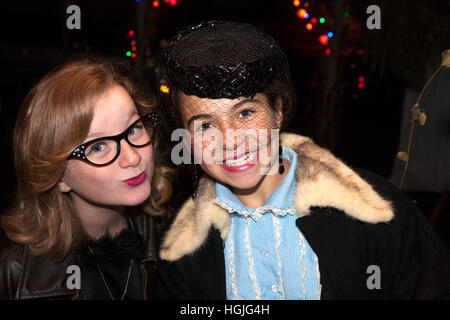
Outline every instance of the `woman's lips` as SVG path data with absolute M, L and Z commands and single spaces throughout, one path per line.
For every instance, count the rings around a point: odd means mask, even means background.
M 139 175 L 135 177 L 125 180 L 123 181 L 130 186 L 137 186 L 141 184 L 145 181 L 146 177 L 146 175 L 145 171 Z
M 258 160 L 259 154 L 259 153 L 257 150 L 255 157 L 249 162 L 239 166 L 228 166 L 225 164 L 220 164 L 218 165 L 229 172 L 242 172 L 247 170 L 255 166 Z
M 225 159 L 225 161 L 230 160 L 234 160 L 239 159 L 239 158 L 244 156 L 249 153 L 251 153 L 247 151 L 247 152 L 239 154 L 240 155 L 234 155 Z

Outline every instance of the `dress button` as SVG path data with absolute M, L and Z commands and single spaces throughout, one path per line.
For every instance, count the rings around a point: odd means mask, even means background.
M 273 292 L 277 292 L 278 290 L 278 289 L 276 285 L 274 285 L 271 287 L 272 291 Z
M 269 257 L 269 251 L 267 250 L 263 250 L 262 249 L 261 254 L 267 257 L 268 255 Z

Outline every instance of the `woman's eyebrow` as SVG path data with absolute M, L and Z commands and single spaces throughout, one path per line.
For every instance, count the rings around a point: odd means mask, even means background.
M 85 140 L 87 141 L 101 137 L 107 136 L 111 136 L 111 134 L 108 134 L 108 130 L 103 130 L 101 131 L 95 132 L 88 135 Z M 128 122 L 127 120 L 128 125 L 127 128 L 134 122 L 138 119 L 139 119 L 139 115 L 137 111 L 135 110 L 128 114 Z
M 211 115 L 207 114 L 197 114 L 199 115 L 195 115 L 191 117 L 187 123 L 187 127 L 190 127 L 191 123 L 195 121 L 195 120 L 204 119 L 210 119 L 211 117 Z
M 247 103 L 255 103 L 262 104 L 262 102 L 257 99 L 252 98 L 248 98 L 241 101 L 232 106 L 231 111 L 232 111 Z

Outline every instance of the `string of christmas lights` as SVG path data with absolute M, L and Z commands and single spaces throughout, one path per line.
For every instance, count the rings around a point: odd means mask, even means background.
M 297 8 L 296 14 L 299 19 L 306 21 L 305 27 L 309 32 L 320 25 L 326 26 L 327 20 L 325 16 L 316 17 L 311 15 L 306 9 L 310 7 L 310 3 L 306 1 L 304 2 L 297 0 L 293 0 L 292 5 Z M 321 35 L 318 38 L 319 43 L 327 47 L 324 50 L 325 55 L 329 56 L 331 53 L 331 49 L 332 48 L 328 47 L 329 41 L 335 35 L 331 30 Z M 363 90 L 365 87 L 365 77 L 361 75 L 358 78 L 358 82 L 357 86 L 358 90 Z M 344 11 L 343 17 L 347 19 L 350 15 L 349 11 Z M 354 64 L 352 64 L 352 69 L 354 69 Z
M 309 8 L 310 6 L 309 2 L 305 1 L 304 3 L 299 0 L 293 0 L 293 6 L 299 9 L 296 11 L 297 17 L 303 20 L 307 21 L 305 28 L 309 31 L 313 30 L 318 24 L 325 24 L 327 20 L 324 16 L 318 17 L 311 16 L 308 12 L 306 8 Z M 327 46 L 329 41 L 334 35 L 333 31 L 327 31 L 329 32 L 319 35 L 318 40 L 322 45 Z M 324 50 L 326 55 L 330 55 L 332 50 L 328 47 Z M 347 10 L 344 13 L 344 18 L 349 18 L 350 14 Z
M 131 29 L 132 30 L 128 30 L 127 37 L 130 41 L 130 50 L 126 51 L 126 56 L 132 58 L 132 59 L 136 58 L 137 45 L 136 40 L 136 36 L 135 31 Z M 177 5 L 178 5 L 178 0 L 164 0 L 164 3 L 168 4 L 173 7 Z M 160 7 L 162 0 L 154 0 L 152 3 L 153 7 L 157 8 Z M 142 0 L 136 0 L 136 2 L 140 2 Z
M 130 43 L 131 49 L 126 52 L 127 57 L 131 57 L 132 59 L 136 58 L 136 49 L 137 51 L 136 42 L 136 35 L 134 30 L 129 30 L 127 34 L 127 38 L 130 39 Z
M 169 4 L 171 6 L 176 6 L 178 4 L 178 0 L 164 0 L 164 2 Z M 154 0 L 152 3 L 153 7 L 158 8 L 160 5 L 161 0 Z

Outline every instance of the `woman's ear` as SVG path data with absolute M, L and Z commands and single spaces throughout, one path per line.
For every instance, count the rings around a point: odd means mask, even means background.
M 60 192 L 65 193 L 69 192 L 71 191 L 71 187 L 65 182 L 63 177 L 62 177 L 57 184 L 60 191 Z
M 275 101 L 276 119 L 277 124 L 278 128 L 281 128 L 281 126 L 283 119 L 283 110 L 282 112 L 283 103 L 281 97 L 282 96 L 278 96 Z

